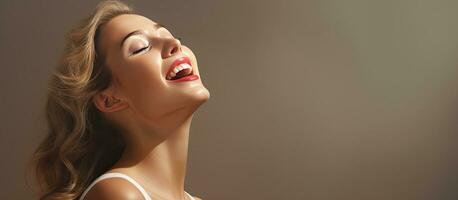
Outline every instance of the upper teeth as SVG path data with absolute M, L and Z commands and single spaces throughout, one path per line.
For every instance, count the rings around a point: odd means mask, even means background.
M 175 77 L 177 73 L 181 71 L 181 70 L 188 69 L 188 68 L 191 69 L 191 66 L 187 63 L 183 63 L 177 66 L 170 72 L 169 77 L 170 78 L 171 78 Z

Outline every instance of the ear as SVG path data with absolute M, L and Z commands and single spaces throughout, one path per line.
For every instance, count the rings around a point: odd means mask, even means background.
M 95 95 L 93 99 L 93 102 L 99 111 L 107 113 L 118 111 L 127 108 L 129 105 L 125 100 L 115 97 L 112 89 L 111 87 Z

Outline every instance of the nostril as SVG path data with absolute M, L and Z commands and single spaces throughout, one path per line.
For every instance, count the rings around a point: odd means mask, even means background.
M 165 42 L 164 47 L 162 51 L 162 57 L 164 58 L 169 57 L 175 54 L 180 52 L 182 50 L 181 45 L 181 44 L 178 40 L 174 39 L 167 39 L 166 44 Z
M 173 49 L 172 47 L 171 54 L 174 54 L 178 51 L 179 47 L 174 47 Z

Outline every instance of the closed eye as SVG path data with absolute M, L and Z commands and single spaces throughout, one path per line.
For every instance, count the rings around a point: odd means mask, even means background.
M 149 48 L 150 46 L 149 44 L 148 46 L 141 48 L 131 53 L 131 55 L 134 55 L 139 53 Z M 178 39 L 181 43 L 182 39 L 181 37 L 180 37 L 176 37 L 176 39 Z
M 148 44 L 148 46 L 141 48 L 140 49 L 133 52 L 132 53 L 131 55 L 137 54 L 149 48 L 150 47 Z

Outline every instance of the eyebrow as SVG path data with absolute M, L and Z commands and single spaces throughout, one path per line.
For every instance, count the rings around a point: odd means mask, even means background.
M 139 35 L 144 33 L 144 31 L 140 29 L 133 31 L 126 35 L 122 40 L 120 46 L 121 49 L 125 41 L 128 38 L 135 35 Z M 159 23 L 155 23 L 157 24 L 154 24 L 155 29 L 158 29 L 162 27 L 166 27 L 165 26 Z

